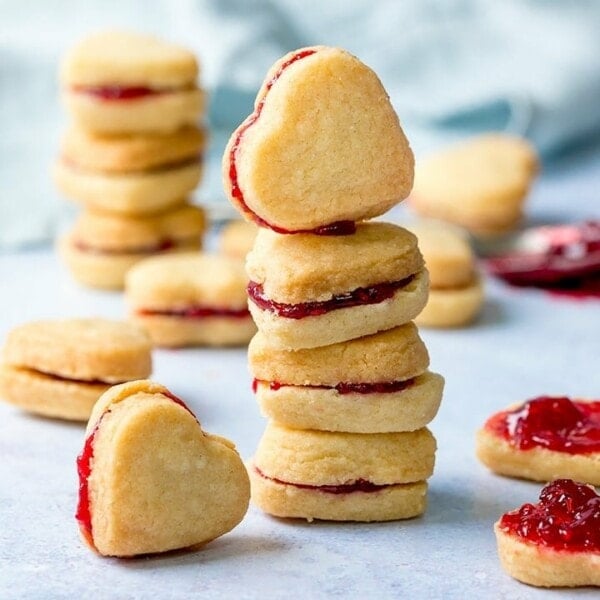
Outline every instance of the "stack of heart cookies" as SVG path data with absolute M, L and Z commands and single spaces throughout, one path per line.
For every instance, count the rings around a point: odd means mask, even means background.
M 76 279 L 87 286 L 110 289 L 122 289 L 126 271 L 142 258 L 159 253 L 199 249 L 206 222 L 202 209 L 190 203 L 189 196 L 199 182 L 202 174 L 202 157 L 206 144 L 205 131 L 196 125 L 204 109 L 204 94 L 197 84 L 198 66 L 195 56 L 187 50 L 149 36 L 123 32 L 107 32 L 90 36 L 72 49 L 65 58 L 61 71 L 64 102 L 74 122 L 62 140 L 61 153 L 54 170 L 54 179 L 60 191 L 85 208 L 72 231 L 59 242 L 61 255 Z
M 270 421 L 249 468 L 253 502 L 275 516 L 350 521 L 379 521 L 415 517 L 425 510 L 428 477 L 433 473 L 436 441 L 426 426 L 439 410 L 444 378 L 429 371 L 429 356 L 413 321 L 427 302 L 428 276 L 414 234 L 389 223 L 366 221 L 385 212 L 409 195 L 413 180 L 413 156 L 385 90 L 374 72 L 344 50 L 320 46 L 302 49 L 285 56 L 271 68 L 256 99 L 255 110 L 233 134 L 224 155 L 224 186 L 231 200 L 245 218 L 261 226 L 247 261 L 249 306 L 259 330 L 249 346 L 249 363 L 259 404 Z

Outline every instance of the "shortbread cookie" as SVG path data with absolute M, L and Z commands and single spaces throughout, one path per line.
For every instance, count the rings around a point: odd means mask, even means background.
M 348 52 L 338 48 L 316 46 L 295 51 L 280 59 L 269 71 L 255 101 L 255 110 L 232 135 L 223 158 L 224 187 L 232 202 L 248 220 L 282 233 L 325 229 L 332 224 L 362 220 L 382 214 L 407 196 L 412 186 L 414 159 L 387 94 L 375 73 Z
M 423 221 L 407 226 L 418 238 L 419 248 L 425 261 L 425 265 L 429 273 L 430 289 L 427 305 L 415 320 L 420 325 L 431 327 L 454 327 L 466 325 L 473 321 L 481 309 L 484 298 L 482 282 L 476 271 L 474 254 L 464 233 L 459 229 L 445 223 L 432 221 Z
M 222 228 L 219 238 L 219 252 L 227 256 L 244 260 L 253 246 L 258 230 L 257 226 L 248 222 L 239 220 L 235 220 L 228 223 Z
M 230 531 L 244 518 L 249 502 L 249 484 L 247 472 L 233 444 L 226 439 L 205 433 L 197 419 L 186 405 L 162 386 L 148 381 L 138 381 L 112 387 L 99 400 L 89 420 L 84 448 L 77 461 L 79 480 L 79 499 L 76 516 L 83 538 L 97 552 L 106 556 L 133 556 L 195 546 L 208 542 Z
M 47 416 L 75 420 L 87 420 L 96 399 L 113 384 L 146 377 L 151 373 L 151 343 L 146 333 L 135 325 L 123 322 L 100 319 L 68 319 L 64 320 L 30 322 L 13 329 L 8 335 L 2 353 L 2 363 L 0 367 L 0 396 L 6 401 L 27 411 Z
M 487 420 L 484 426 L 477 434 L 477 456 L 488 468 L 499 474 L 545 482 L 557 478 L 572 478 L 600 486 L 600 401 L 572 400 L 566 397 L 540 397 L 528 401 L 523 404 L 495 414 Z
M 198 127 L 188 126 L 174 132 L 162 134 L 139 133 L 130 135 L 98 135 L 78 127 L 71 127 L 62 139 L 61 148 L 61 155 L 67 162 L 85 170 L 117 174 L 144 171 L 178 165 L 197 159 L 203 155 L 206 147 L 206 132 Z
M 184 203 L 184 205 L 150 217 L 127 217 L 107 213 L 83 212 L 76 222 L 73 230 L 59 241 L 59 251 L 76 280 L 87 286 L 106 289 L 123 289 L 126 272 L 140 260 L 158 254 L 187 252 L 200 249 L 205 225 L 204 211 L 199 207 Z
M 436 441 L 426 428 L 414 432 L 366 434 L 296 430 L 271 422 L 267 426 L 254 458 L 249 467 L 253 502 L 266 512 L 275 516 L 347 521 L 383 521 L 414 517 L 425 511 L 427 485 L 425 481 L 433 472 Z
M 126 275 L 126 300 L 129 306 L 132 319 L 148 331 L 155 345 L 176 347 L 198 345 L 223 346 L 247 344 L 256 330 L 247 307 L 246 290 L 247 281 L 242 261 L 221 256 L 195 253 L 158 257 L 142 261 Z
M 54 165 L 53 175 L 56 186 L 65 196 L 91 210 L 104 211 L 127 216 L 145 216 L 158 213 L 182 204 L 185 198 L 197 185 L 201 178 L 203 166 L 197 157 L 185 162 L 147 170 L 135 171 L 124 173 L 114 173 L 85 169 L 62 158 Z
M 503 515 L 494 527 L 497 540 L 499 556 L 503 567 L 509 575 L 522 582 L 539 587 L 563 587 L 600 586 L 600 498 L 592 487 L 569 479 L 560 479 L 549 484 L 541 491 L 539 504 L 525 504 L 520 508 Z
M 538 159 L 534 149 L 525 139 L 498 133 L 479 136 L 442 151 L 428 158 L 418 161 L 415 172 L 415 181 L 410 203 L 415 210 L 424 216 L 442 219 L 463 226 L 475 234 L 485 236 L 500 234 L 515 228 L 521 219 L 524 200 L 538 169 Z
M 124 133 L 144 131 L 168 132 L 196 122 L 204 106 L 204 94 L 197 88 L 198 65 L 194 55 L 186 49 L 162 41 L 150 36 L 127 32 L 112 31 L 93 34 L 75 46 L 66 56 L 61 69 L 61 81 L 64 88 L 64 102 L 75 121 L 82 127 L 88 130 L 107 133 Z
M 249 307 L 258 327 L 274 346 L 293 349 L 323 346 L 393 328 L 411 320 L 421 311 L 427 300 L 428 279 L 415 236 L 406 230 L 388 223 L 359 223 L 353 236 L 319 236 L 310 234 L 280 235 L 266 229 L 260 229 L 253 250 L 248 254 L 246 266 L 249 279 Z
M 429 360 L 427 351 L 414 324 L 409 323 L 388 331 L 324 347 L 291 351 L 273 347 L 267 337 L 259 331 L 250 343 L 248 354 L 250 372 L 254 378 L 254 387 L 261 410 L 265 416 L 291 428 L 366 433 L 411 431 L 422 428 L 433 419 L 440 405 L 444 381 L 441 376 L 427 371 Z

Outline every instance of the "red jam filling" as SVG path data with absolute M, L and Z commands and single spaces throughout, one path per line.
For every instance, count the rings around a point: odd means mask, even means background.
M 75 240 L 73 243 L 76 248 L 82 252 L 103 255 L 144 254 L 150 254 L 164 252 L 175 248 L 178 244 L 175 240 L 169 239 L 165 239 L 156 244 L 132 248 L 114 249 L 100 248 L 92 246 L 80 240 Z
M 254 467 L 256 472 L 262 477 L 279 484 L 290 485 L 302 489 L 306 489 L 318 491 L 325 493 L 338 495 L 356 492 L 362 492 L 367 493 L 376 492 L 395 484 L 375 484 L 363 479 L 358 479 L 352 483 L 340 485 L 323 485 L 319 486 L 315 485 L 292 483 L 265 475 L 258 467 Z
M 536 447 L 546 448 L 550 450 L 572 454 L 581 454 L 600 452 L 600 401 L 586 402 L 573 401 L 566 397 L 539 397 L 528 401 L 515 410 L 498 412 L 485 423 L 485 428 L 520 449 L 527 450 Z
M 247 288 L 249 297 L 259 308 L 273 312 L 279 316 L 294 319 L 300 319 L 305 317 L 322 315 L 334 310 L 365 305 L 377 304 L 391 298 L 397 290 L 407 285 L 414 279 L 414 274 L 404 279 L 392 282 L 387 282 L 368 287 L 357 288 L 353 291 L 334 296 L 330 299 L 325 301 L 315 301 L 296 304 L 289 304 L 277 302 L 269 299 L 264 293 L 262 284 L 250 281 Z
M 291 231 L 268 222 L 252 211 L 245 201 L 243 193 L 239 185 L 236 161 L 238 150 L 244 134 L 260 117 L 268 92 L 288 67 L 297 61 L 316 53 L 316 50 L 305 50 L 294 55 L 283 64 L 267 84 L 263 97 L 258 104 L 254 112 L 248 117 L 243 125 L 238 129 L 236 137 L 230 151 L 230 160 L 229 175 L 231 186 L 231 194 L 245 213 L 250 216 L 257 225 L 268 228 L 280 234 L 309 233 L 320 235 L 350 235 L 356 232 L 356 224 L 352 221 L 340 221 L 316 228 Z
M 600 552 L 600 498 L 592 487 L 569 479 L 559 479 L 545 486 L 541 492 L 538 504 L 525 504 L 520 508 L 503 515 L 499 524 L 502 531 L 519 537 L 530 542 L 550 547 L 556 550 L 579 552 Z
M 271 390 L 276 391 L 284 387 L 297 387 L 315 389 L 334 389 L 341 395 L 354 394 L 391 393 L 403 391 L 412 385 L 414 380 L 410 379 L 409 380 L 368 383 L 341 382 L 334 386 L 320 385 L 305 385 L 297 386 L 293 384 L 288 384 L 275 381 L 266 382 Z M 259 380 L 253 379 L 252 388 L 255 394 L 258 387 Z
M 102 414 L 91 432 L 85 440 L 83 450 L 78 456 L 76 462 L 79 481 L 79 494 L 77 507 L 75 517 L 78 522 L 83 535 L 91 546 L 94 547 L 93 538 L 89 491 L 89 478 L 91 474 L 92 467 L 92 463 L 94 456 L 94 445 L 95 437 L 103 419 L 110 411 L 110 408 Z M 169 392 L 163 392 L 164 397 L 165 396 L 186 410 L 197 420 L 195 416 L 186 404 L 179 398 Z
M 160 95 L 178 90 L 178 88 L 154 88 L 146 86 L 130 86 L 106 85 L 104 86 L 73 86 L 72 89 L 74 92 L 89 95 L 104 101 L 121 101 L 134 100 L 151 96 Z
M 590 221 L 575 225 L 566 225 L 538 228 L 524 235 L 535 236 L 537 249 L 529 252 L 511 253 L 488 259 L 486 263 L 488 270 L 494 275 L 503 279 L 512 285 L 538 287 L 559 295 L 583 298 L 600 298 L 600 221 Z
M 145 309 L 141 309 L 136 312 L 142 316 L 164 316 L 180 318 L 197 319 L 212 317 L 245 318 L 249 318 L 250 314 L 246 306 L 242 309 L 219 308 L 200 306 L 191 306 L 180 309 L 163 310 Z

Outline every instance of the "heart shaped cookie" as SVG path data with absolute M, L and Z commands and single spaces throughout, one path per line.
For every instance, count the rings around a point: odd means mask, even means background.
M 250 220 L 281 233 L 329 229 L 329 225 L 362 220 L 381 215 L 407 196 L 412 187 L 414 158 L 386 92 L 375 73 L 351 54 L 338 48 L 316 46 L 298 50 L 285 56 L 273 65 L 257 95 L 254 112 L 233 133 L 224 155 L 223 166 L 224 187 L 234 205 Z
M 241 521 L 247 510 L 249 499 L 249 482 L 247 472 L 233 444 L 225 439 L 205 433 L 196 418 L 184 404 L 161 385 L 144 380 L 111 387 L 98 401 L 89 420 L 84 448 L 77 461 L 80 482 L 79 501 L 76 516 L 84 539 L 103 556 L 133 556 L 195 546 L 209 541 L 229 531 Z

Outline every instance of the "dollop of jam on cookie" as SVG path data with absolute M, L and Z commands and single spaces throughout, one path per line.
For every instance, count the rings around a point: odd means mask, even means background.
M 85 439 L 83 450 L 78 456 L 76 460 L 77 469 L 79 480 L 79 494 L 75 517 L 79 524 L 82 533 L 91 547 L 95 547 L 93 542 L 92 521 L 90 505 L 89 484 L 89 478 L 92 472 L 92 466 L 94 455 L 94 444 L 95 438 L 104 417 L 111 412 L 109 407 L 99 418 L 91 432 Z M 187 411 L 197 420 L 194 414 L 182 400 L 169 392 L 164 391 L 162 395 L 179 405 Z
M 176 88 L 154 88 L 146 86 L 130 86 L 107 85 L 103 86 L 75 86 L 72 88 L 74 92 L 81 93 L 92 96 L 104 101 L 121 101 L 134 100 L 150 96 L 154 96 L 176 91 Z
M 491 258 L 486 261 L 487 268 L 493 274 L 516 286 L 529 286 L 543 288 L 555 294 L 583 298 L 600 298 L 600 221 L 596 220 L 573 225 L 550 226 L 533 229 L 524 234 L 523 248 L 519 251 Z
M 141 309 L 137 311 L 137 315 L 148 316 L 164 316 L 193 319 L 198 319 L 210 317 L 250 318 L 250 313 L 246 307 L 241 309 L 221 308 L 202 306 L 190 306 L 185 308 L 160 310 L 150 309 Z
M 414 274 L 404 279 L 392 282 L 387 282 L 368 287 L 358 288 L 352 291 L 337 295 L 328 300 L 322 301 L 316 301 L 294 304 L 287 304 L 271 300 L 265 295 L 262 284 L 253 281 L 249 282 L 247 289 L 250 298 L 261 310 L 267 310 L 285 318 L 298 319 L 310 316 L 319 316 L 338 309 L 366 305 L 377 304 L 393 297 L 396 291 L 407 285 L 414 279 Z
M 500 519 L 499 526 L 502 531 L 519 537 L 530 542 L 550 547 L 557 550 L 579 552 L 583 551 L 600 552 L 600 497 L 591 486 L 575 482 L 569 479 L 559 479 L 547 485 L 542 490 L 537 504 L 525 504 L 520 508 L 505 514 Z
M 272 230 L 281 234 L 308 233 L 319 235 L 351 235 L 355 233 L 356 225 L 352 220 L 339 221 L 312 229 L 297 230 L 293 231 L 269 223 L 251 210 L 244 199 L 244 195 L 239 185 L 236 161 L 238 149 L 245 133 L 259 118 L 265 103 L 268 92 L 289 66 L 302 59 L 315 54 L 317 50 L 304 50 L 295 54 L 282 64 L 270 81 L 266 85 L 264 94 L 254 111 L 246 120 L 244 124 L 239 128 L 235 139 L 230 151 L 229 177 L 231 185 L 231 194 L 245 213 L 258 225 Z
M 395 484 L 375 484 L 369 481 L 362 479 L 358 479 L 351 483 L 339 485 L 316 485 L 293 483 L 287 482 L 276 478 L 270 477 L 263 473 L 256 465 L 254 468 L 258 475 L 266 479 L 282 485 L 290 485 L 302 489 L 312 490 L 330 494 L 344 494 L 358 492 L 369 493 L 379 491 Z
M 536 447 L 573 454 L 600 452 L 600 401 L 586 402 L 572 400 L 566 397 L 551 397 L 543 396 L 528 401 L 514 410 L 500 412 L 492 416 L 485 424 L 486 429 L 503 438 L 521 450 L 526 450 Z
M 367 383 L 341 382 L 334 386 L 320 385 L 308 385 L 296 386 L 293 384 L 288 384 L 275 381 L 266 382 L 271 390 L 276 391 L 284 387 L 298 387 L 314 389 L 335 389 L 340 395 L 353 394 L 391 393 L 403 391 L 412 385 L 414 380 L 410 380 Z M 258 379 L 254 379 L 252 385 L 252 390 L 256 393 L 259 381 Z

